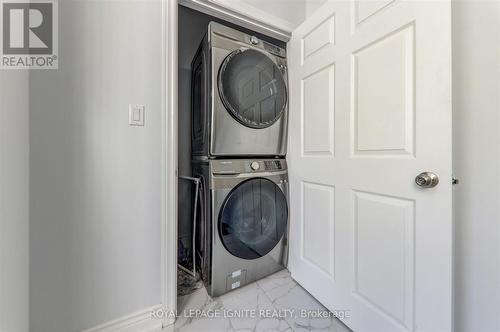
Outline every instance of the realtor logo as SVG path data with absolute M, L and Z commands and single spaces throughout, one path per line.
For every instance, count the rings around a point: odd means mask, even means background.
M 2 24 L 1 25 L 1 63 L 0 68 L 5 69 L 57 69 L 58 65 L 58 46 L 57 39 L 58 35 L 57 16 L 57 0 L 34 0 L 30 1 L 10 0 L 0 0 Z

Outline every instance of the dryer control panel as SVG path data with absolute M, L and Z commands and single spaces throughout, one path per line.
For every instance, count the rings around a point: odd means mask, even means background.
M 263 50 L 281 58 L 286 58 L 286 49 L 272 43 L 260 39 L 256 36 L 247 34 L 241 31 L 228 27 L 216 22 L 211 22 L 209 25 L 209 31 L 210 41 L 212 44 L 217 37 L 221 37 L 226 38 L 234 42 L 239 42 L 258 49 Z

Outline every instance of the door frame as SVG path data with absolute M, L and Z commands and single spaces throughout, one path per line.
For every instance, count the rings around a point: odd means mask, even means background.
M 162 0 L 162 98 L 161 121 L 161 229 L 161 300 L 164 313 L 175 313 L 177 308 L 177 213 L 177 191 L 178 143 L 178 126 L 177 122 L 178 106 L 178 86 L 175 82 L 178 78 L 178 55 L 177 51 L 178 39 L 178 9 L 176 0 Z M 165 315 L 163 319 L 163 327 L 173 324 L 176 320 L 170 315 Z
M 274 16 L 263 17 L 259 20 L 243 14 L 237 10 L 224 7 L 213 0 L 162 0 L 162 71 L 161 146 L 161 259 L 160 265 L 161 273 L 161 294 L 162 308 L 166 314 L 163 319 L 163 327 L 174 324 L 175 320 L 170 313 L 175 313 L 177 309 L 177 247 L 178 229 L 177 225 L 178 207 L 177 181 L 178 159 L 178 87 L 177 83 L 178 77 L 178 5 L 182 5 L 213 16 L 233 22 L 239 25 L 265 34 L 286 42 L 291 38 L 291 31 L 287 31 L 273 24 L 276 20 Z

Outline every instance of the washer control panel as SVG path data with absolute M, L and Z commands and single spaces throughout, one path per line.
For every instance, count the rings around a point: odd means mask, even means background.
M 250 39 L 250 43 L 253 45 L 258 45 L 259 43 L 259 39 L 255 36 L 251 36 Z
M 269 161 L 264 161 L 264 164 L 265 170 L 269 171 L 282 170 L 282 164 L 280 160 L 270 160 L 272 161 L 267 160 Z
M 253 173 L 272 172 L 283 172 L 287 170 L 287 164 L 285 159 L 263 159 L 257 160 L 253 159 L 228 159 L 220 160 L 210 160 L 211 171 L 214 175 L 223 176 L 235 176 L 246 173 L 255 174 Z

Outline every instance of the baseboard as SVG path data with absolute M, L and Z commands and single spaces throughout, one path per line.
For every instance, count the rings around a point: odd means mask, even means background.
M 162 331 L 162 320 L 152 317 L 152 312 L 161 309 L 161 305 L 151 307 L 141 310 L 114 320 L 80 332 L 147 332 Z

